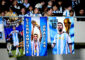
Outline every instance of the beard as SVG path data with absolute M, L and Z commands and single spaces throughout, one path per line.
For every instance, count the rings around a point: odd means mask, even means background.
M 59 29 L 59 32 L 62 32 L 62 29 Z

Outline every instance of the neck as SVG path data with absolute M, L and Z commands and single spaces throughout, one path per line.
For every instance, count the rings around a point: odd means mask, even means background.
M 62 31 L 60 32 L 58 33 L 61 34 L 64 32 Z
M 22 15 L 26 14 L 24 13 L 23 11 Z
M 34 40 L 34 42 L 37 42 L 37 40 Z

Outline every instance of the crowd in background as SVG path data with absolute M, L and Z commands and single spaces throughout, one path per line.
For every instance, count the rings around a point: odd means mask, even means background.
M 0 16 L 21 16 L 19 17 L 26 16 L 85 16 L 85 8 L 83 3 L 81 2 L 83 1 L 77 0 L 0 0 Z

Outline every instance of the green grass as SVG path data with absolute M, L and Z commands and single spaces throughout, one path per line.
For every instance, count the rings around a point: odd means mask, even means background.
M 20 53 L 21 54 L 16 56 L 16 50 L 12 50 L 12 54 L 13 56 L 11 57 L 17 57 L 25 55 L 23 54 L 24 50 L 23 49 L 19 49 Z

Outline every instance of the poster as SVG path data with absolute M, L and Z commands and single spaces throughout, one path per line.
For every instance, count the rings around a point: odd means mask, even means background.
M 50 35 L 51 45 L 53 49 L 53 51 L 52 49 L 53 54 L 74 54 L 74 18 L 72 17 L 48 17 L 49 25 L 49 31 Z
M 4 28 L 3 23 L 3 19 L 4 18 L 0 17 L 0 43 L 5 43 L 4 34 Z
M 25 47 L 25 55 L 28 56 L 46 56 L 47 54 L 47 17 L 25 17 L 24 20 L 24 33 Z
M 16 57 L 23 56 L 25 54 L 24 51 L 24 46 L 23 33 L 23 23 L 22 18 L 18 17 L 20 18 L 16 17 L 4 17 L 3 20 L 4 24 L 4 28 L 5 36 L 6 43 L 7 47 L 6 45 L 9 57 Z

